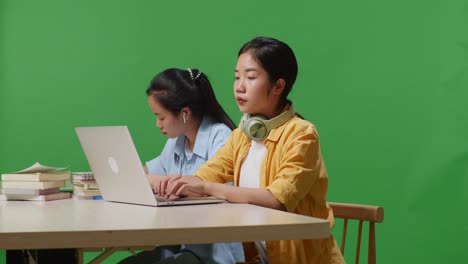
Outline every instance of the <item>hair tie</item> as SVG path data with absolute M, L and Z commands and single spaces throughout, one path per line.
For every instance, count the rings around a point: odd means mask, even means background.
M 201 71 L 199 71 L 197 75 L 194 77 L 191 69 L 189 67 L 188 69 L 189 73 L 192 80 L 196 80 L 200 77 L 201 73 Z

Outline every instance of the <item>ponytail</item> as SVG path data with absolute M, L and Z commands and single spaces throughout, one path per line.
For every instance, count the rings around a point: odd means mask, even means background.
M 223 123 L 229 127 L 232 130 L 236 128 L 235 124 L 232 120 L 227 114 L 217 100 L 214 92 L 210 82 L 205 74 L 197 69 L 188 69 L 189 72 L 196 87 L 197 87 L 201 97 L 203 109 L 202 110 L 203 114 L 211 118 L 217 122 Z

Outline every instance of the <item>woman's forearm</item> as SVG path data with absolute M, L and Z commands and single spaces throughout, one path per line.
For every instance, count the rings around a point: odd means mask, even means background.
M 274 209 L 286 211 L 284 205 L 279 202 L 276 198 L 270 191 L 266 189 L 254 188 L 246 188 L 230 186 L 225 184 L 209 182 L 205 182 L 205 192 L 209 195 L 217 197 L 233 203 L 247 203 L 257 205 Z

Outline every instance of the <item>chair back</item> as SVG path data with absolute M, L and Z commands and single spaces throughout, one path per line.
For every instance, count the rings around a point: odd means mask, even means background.
M 375 227 L 375 223 L 382 223 L 384 218 L 384 208 L 380 206 L 375 206 L 359 204 L 338 203 L 334 202 L 327 202 L 333 210 L 334 217 L 337 219 L 343 219 L 343 226 L 341 244 L 340 250 L 344 257 L 347 230 L 348 224 L 348 220 L 355 220 L 359 221 L 358 233 L 356 247 L 355 263 L 359 264 L 360 247 L 362 231 L 363 222 L 369 222 L 368 258 L 368 264 L 376 264 L 376 250 Z

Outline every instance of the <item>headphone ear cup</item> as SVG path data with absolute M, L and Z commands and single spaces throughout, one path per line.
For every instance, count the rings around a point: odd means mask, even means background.
M 267 127 L 265 123 L 266 120 L 262 117 L 256 116 L 251 117 L 250 115 L 246 114 L 245 113 L 241 120 L 241 128 L 245 135 L 249 138 L 253 140 L 263 140 L 267 136 L 269 132 Z
M 248 114 L 244 114 L 241 119 L 240 126 L 241 130 L 248 136 L 249 136 L 247 132 L 247 125 L 249 117 L 249 115 Z
M 240 126 L 245 135 L 250 139 L 259 141 L 265 139 L 268 135 L 271 130 L 282 125 L 295 116 L 295 111 L 292 105 L 290 105 L 289 110 L 285 111 L 278 116 L 269 120 L 268 120 L 261 116 L 252 116 L 249 114 L 244 114 L 241 120 Z
M 269 132 L 269 131 L 265 123 L 265 119 L 258 117 L 252 117 L 249 123 L 248 130 L 250 137 L 254 140 L 262 140 L 266 138 Z

